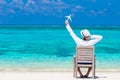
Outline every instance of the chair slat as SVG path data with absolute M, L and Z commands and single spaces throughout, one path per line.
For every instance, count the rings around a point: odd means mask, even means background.
M 80 61 L 80 60 L 85 61 L 90 61 L 91 60 L 92 62 L 93 58 L 92 56 L 78 56 L 77 60 Z
M 92 56 L 93 55 L 93 51 L 79 51 L 78 50 L 77 55 L 91 55 Z
M 92 61 L 77 61 L 77 63 L 92 63 Z
M 92 67 L 92 65 L 86 65 L 88 66 L 84 65 L 78 65 L 78 67 L 84 67 L 82 68 Z

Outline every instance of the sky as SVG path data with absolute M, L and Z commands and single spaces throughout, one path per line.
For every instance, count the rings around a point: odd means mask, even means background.
M 64 21 L 66 20 L 65 16 L 71 14 L 72 16 L 72 22 L 70 22 L 70 24 L 75 25 L 120 25 L 120 0 L 0 0 L 0 24 L 47 24 L 59 24 L 64 25 Z

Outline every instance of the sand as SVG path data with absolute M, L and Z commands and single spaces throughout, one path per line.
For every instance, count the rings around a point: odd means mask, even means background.
M 0 80 L 83 80 L 83 78 L 73 78 L 73 72 L 69 71 L 71 72 L 19 72 L 15 71 L 17 72 L 13 71 L 7 72 L 2 72 L 1 70 L 0 75 Z M 96 72 L 96 80 L 120 80 L 120 72 L 114 72 L 110 71 L 112 72 Z M 90 77 L 89 76 L 88 80 L 93 80 L 91 77 L 92 76 L 90 73 Z M 86 80 L 85 78 L 84 80 Z

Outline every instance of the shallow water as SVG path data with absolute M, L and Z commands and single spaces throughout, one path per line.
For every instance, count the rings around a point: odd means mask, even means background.
M 22 68 L 72 68 L 73 66 L 73 56 L 75 53 L 75 49 L 76 45 L 64 26 L 60 26 L 54 25 L 55 26 L 47 25 L 22 25 L 0 25 L 0 65 L 1 69 L 2 67 L 11 68 L 9 67 L 15 68 L 13 67 Z M 89 27 L 91 26 L 86 27 L 76 26 L 72 26 L 73 29 L 77 36 L 81 37 L 79 33 L 81 29 L 87 28 L 90 30 L 91 34 L 98 34 L 103 35 L 103 39 L 98 43 L 94 46 L 96 46 L 95 52 L 96 56 L 96 67 L 100 69 L 102 68 L 119 69 L 120 69 L 120 44 L 120 26 L 114 27 L 113 25 L 112 27 L 110 26 L 104 27 L 106 26 L 102 26 L 96 27 L 98 26 Z

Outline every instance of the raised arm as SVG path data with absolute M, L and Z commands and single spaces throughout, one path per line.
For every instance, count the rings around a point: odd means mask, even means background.
M 91 39 L 89 43 L 92 45 L 93 45 L 100 41 L 103 37 L 104 36 L 98 35 L 91 35 L 91 37 L 92 41 Z
M 77 43 L 81 41 L 81 39 L 77 37 L 71 28 L 69 24 L 68 20 L 65 21 L 66 25 L 66 28 L 74 40 L 76 44 L 79 44 Z

